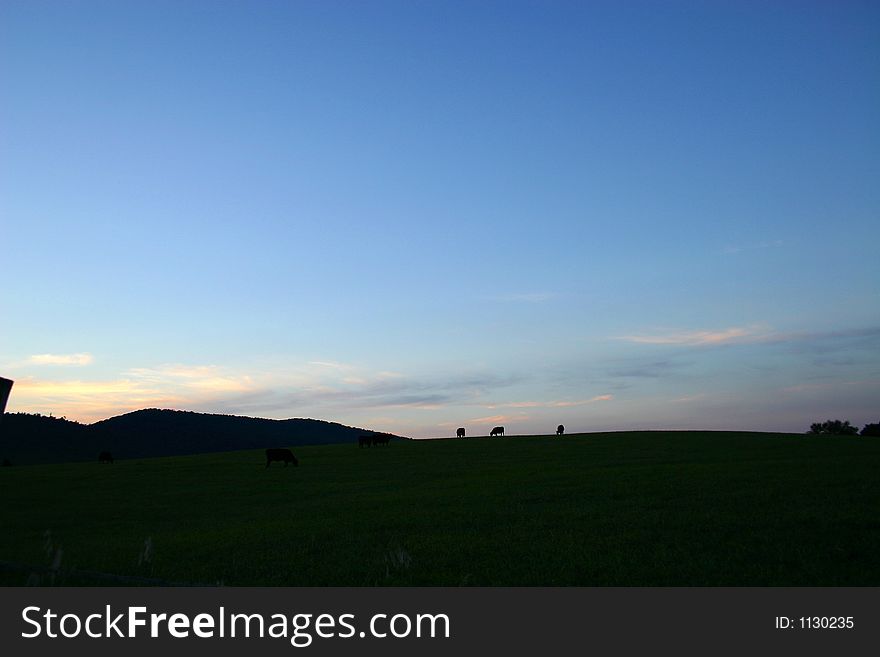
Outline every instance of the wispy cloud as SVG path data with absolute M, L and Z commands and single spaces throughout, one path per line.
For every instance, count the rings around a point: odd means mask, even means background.
M 449 377 L 436 377 L 420 378 L 387 371 L 357 371 L 333 380 L 326 380 L 319 385 L 302 385 L 292 389 L 282 398 L 288 407 L 311 407 L 351 409 L 376 408 L 404 408 L 434 410 L 454 404 L 474 405 L 476 399 L 484 399 L 490 392 L 513 385 L 521 380 L 518 376 L 502 376 L 491 373 L 466 373 Z
M 689 363 L 680 363 L 667 360 L 661 361 L 654 360 L 650 361 L 631 360 L 623 364 L 610 367 L 605 370 L 606 375 L 613 378 L 649 378 L 647 379 L 666 377 L 687 366 Z
M 94 360 L 92 354 L 88 353 L 62 354 L 50 354 L 41 354 L 33 355 L 28 358 L 28 364 L 37 365 L 52 365 L 75 366 L 82 366 L 91 364 Z
M 673 403 L 688 403 L 701 400 L 706 398 L 706 393 L 695 393 L 697 394 L 687 395 L 677 398 L 670 400 Z
M 156 407 L 238 414 L 253 414 L 272 417 L 324 417 L 342 420 L 348 417 L 360 417 L 371 410 L 382 413 L 382 409 L 400 409 L 404 411 L 434 411 L 455 405 L 475 406 L 498 391 L 521 381 L 521 377 L 487 372 L 465 372 L 449 376 L 415 377 L 388 370 L 374 370 L 332 361 L 313 361 L 270 370 L 246 372 L 227 367 L 176 363 L 130 368 L 104 380 L 47 380 L 40 377 L 19 377 L 12 410 L 61 414 L 83 421 L 92 421 L 145 407 Z
M 136 381 L 124 379 L 89 381 L 78 380 L 58 381 L 47 381 L 28 377 L 16 381 L 13 411 L 48 413 L 53 412 L 57 415 L 65 415 L 77 420 L 89 422 L 145 407 L 164 407 L 181 408 L 179 397 L 173 393 Z
M 808 353 L 825 353 L 858 348 L 874 349 L 880 337 L 880 327 L 876 326 L 864 328 L 826 331 L 777 331 L 761 326 L 733 327 L 715 330 L 684 330 L 621 336 L 612 339 L 639 344 L 686 347 L 707 347 L 742 344 L 789 344 L 792 350 Z
M 603 394 L 591 398 L 578 400 L 562 400 L 540 401 L 521 401 L 487 404 L 483 406 L 488 409 L 503 408 L 556 408 L 573 407 L 586 405 L 604 401 L 609 401 L 613 399 L 613 395 L 609 394 Z
M 130 394 L 138 390 L 139 386 L 135 383 L 127 380 L 105 381 L 88 381 L 74 380 L 58 382 L 54 381 L 45 381 L 32 378 L 25 378 L 16 382 L 15 387 L 16 393 L 42 395 L 50 397 L 86 398 L 98 395 L 111 395 L 121 393 Z
M 201 366 L 191 366 L 179 364 L 170 364 L 152 368 L 134 368 L 127 371 L 127 376 L 134 380 L 160 387 L 173 389 L 182 387 L 187 389 L 209 393 L 241 392 L 252 390 L 254 386 L 254 381 L 250 376 L 230 373 L 223 368 L 211 365 Z
M 825 391 L 830 390 L 849 387 L 861 387 L 859 388 L 874 387 L 880 385 L 880 379 L 868 379 L 864 380 L 840 381 L 834 381 L 823 383 L 817 383 L 801 384 L 784 388 L 781 391 L 785 393 L 795 393 Z
M 801 331 L 769 334 L 764 341 L 771 342 L 800 343 L 796 349 L 813 353 L 823 353 L 836 351 L 843 348 L 848 348 L 859 344 L 873 348 L 880 337 L 880 326 L 863 328 L 827 331 Z
M 731 327 L 726 329 L 710 330 L 672 331 L 654 334 L 647 334 L 620 336 L 614 339 L 641 344 L 690 346 L 708 346 L 755 341 L 768 338 L 768 333 L 757 328 Z
M 597 396 L 585 400 L 573 401 L 562 401 L 554 402 L 550 405 L 553 407 L 558 407 L 579 406 L 599 402 L 610 401 L 614 399 L 613 394 L 605 394 Z
M 350 371 L 356 368 L 355 366 L 350 364 L 333 361 L 319 361 L 309 361 L 309 365 L 316 366 L 320 368 L 326 368 L 335 371 Z
M 94 421 L 118 414 L 147 407 L 157 407 L 195 410 L 209 408 L 212 401 L 228 395 L 254 394 L 260 386 L 248 376 L 232 373 L 215 366 L 195 366 L 172 364 L 149 368 L 132 368 L 112 378 L 94 379 L 51 380 L 40 377 L 22 377 L 16 382 L 12 408 L 17 411 L 63 414 L 82 421 Z
M 495 424 L 505 422 L 513 421 L 515 420 L 520 421 L 528 419 L 528 415 L 520 413 L 516 415 L 505 415 L 501 414 L 470 419 L 465 422 L 470 423 L 490 423 Z

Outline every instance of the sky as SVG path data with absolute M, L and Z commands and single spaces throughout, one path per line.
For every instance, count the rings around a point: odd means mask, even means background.
M 421 438 L 453 435 L 459 426 L 477 436 L 500 424 L 511 434 L 634 429 L 732 429 L 801 432 L 822 419 L 880 422 L 880 31 L 880 6 L 870 2 L 309 1 L 2 1 L 0 17 L 0 375 L 15 380 L 7 412 L 36 412 L 90 422 L 140 408 L 157 407 L 276 418 L 311 417 Z

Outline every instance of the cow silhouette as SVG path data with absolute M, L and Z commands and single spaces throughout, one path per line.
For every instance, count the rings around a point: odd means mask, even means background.
M 390 437 L 386 435 L 372 435 L 372 443 L 374 446 L 383 445 L 388 445 L 390 441 Z
M 98 458 L 99 463 L 108 463 L 113 464 L 114 462 L 112 455 L 109 451 L 101 451 Z
M 564 427 L 561 423 L 557 428 L 556 433 L 557 436 L 565 434 L 564 433 Z
M 465 428 L 458 428 L 456 434 L 458 439 L 459 438 L 464 438 L 465 436 Z
M 371 436 L 361 435 L 358 440 L 359 448 L 365 447 L 370 447 L 372 444 L 372 440 L 373 440 Z
M 503 436 L 504 434 L 504 427 L 502 426 L 496 426 L 491 430 L 490 435 L 490 436 L 494 436 L 498 435 Z
M 284 448 L 271 448 L 266 450 L 266 456 L 267 460 L 266 465 L 266 469 L 274 461 L 283 461 L 286 468 L 289 463 L 293 463 L 294 466 L 298 466 L 298 460 L 292 453 L 290 449 Z

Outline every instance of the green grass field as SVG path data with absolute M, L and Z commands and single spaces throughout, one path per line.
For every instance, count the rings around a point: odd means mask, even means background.
M 401 442 L 370 450 L 347 445 L 296 448 L 301 467 L 264 467 L 263 452 L 244 452 L 130 461 L 0 468 L 0 582 L 6 585 L 24 585 L 30 573 L 9 563 L 47 567 L 53 558 L 45 551 L 46 530 L 62 553 L 56 584 L 108 584 L 77 573 L 85 571 L 154 578 L 167 582 L 237 585 L 650 585 L 716 586 L 721 585 L 880 585 L 880 440 L 870 438 L 709 432 L 648 432 Z M 148 561 L 139 564 L 147 539 L 152 543 Z

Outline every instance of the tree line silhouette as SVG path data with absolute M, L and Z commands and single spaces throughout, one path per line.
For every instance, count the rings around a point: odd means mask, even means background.
M 291 446 L 348 443 L 367 430 L 321 420 L 296 418 L 281 420 L 169 410 L 144 409 L 87 425 L 56 417 L 24 413 L 8 413 L 4 415 L 0 432 L 0 464 L 5 459 L 9 465 L 92 461 L 105 450 L 117 459 L 142 458 L 266 448 L 278 444 Z
M 812 424 L 807 434 L 814 435 L 859 435 L 859 433 L 863 436 L 880 436 L 880 423 L 870 423 L 865 425 L 861 432 L 847 420 L 844 421 L 836 419 L 822 422 L 817 422 Z

